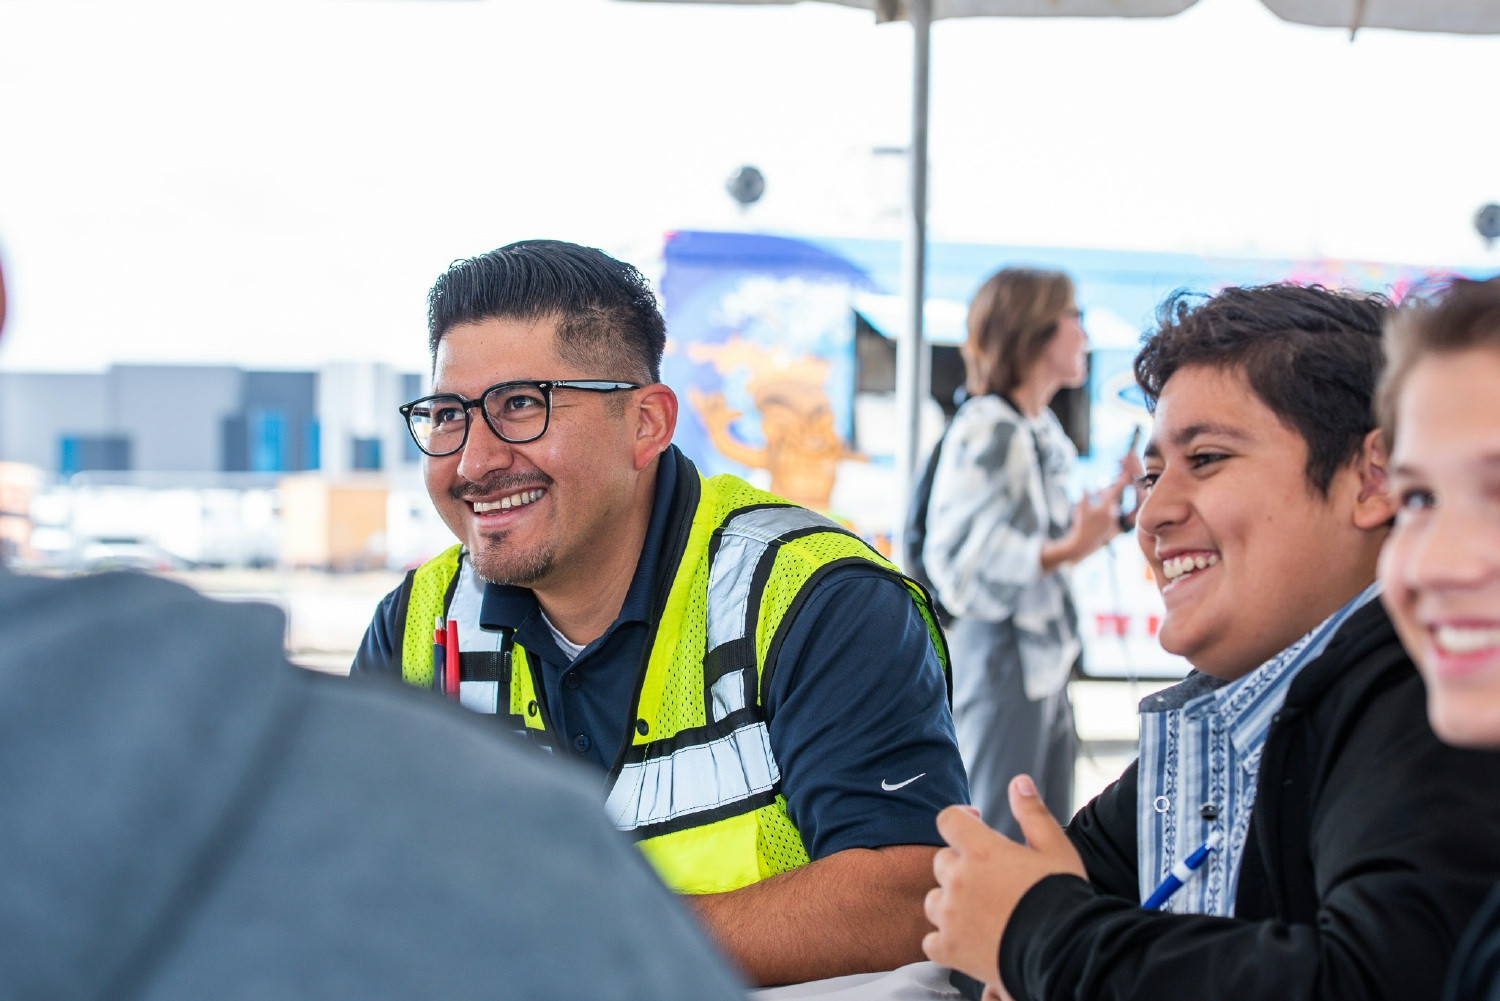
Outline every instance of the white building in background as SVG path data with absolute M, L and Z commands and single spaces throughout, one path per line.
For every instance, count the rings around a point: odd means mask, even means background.
M 59 566 L 126 564 L 293 565 L 345 568 L 407 565 L 451 542 L 427 502 L 420 475 L 420 454 L 404 428 L 397 407 L 424 392 L 424 377 L 376 363 L 336 362 L 315 371 L 249 371 L 221 366 L 119 365 L 101 373 L 0 372 L 0 456 L 35 470 L 26 518 L 8 514 L 8 530 L 24 526 L 30 537 L 7 546 L 21 558 Z M 286 552 L 287 503 L 299 528 L 295 553 Z
M 421 456 L 404 428 L 397 407 L 423 393 L 422 376 L 398 372 L 383 363 L 339 362 L 326 365 L 318 372 L 315 408 L 320 429 L 320 470 L 328 476 L 340 476 L 354 471 L 391 470 L 418 463 Z

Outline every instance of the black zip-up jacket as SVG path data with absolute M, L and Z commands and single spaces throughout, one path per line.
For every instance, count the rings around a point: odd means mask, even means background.
M 1500 752 L 1455 749 L 1439 742 L 1427 723 L 1423 685 L 1377 600 L 1350 616 L 1323 654 L 1299 672 L 1267 736 L 1232 918 L 1141 911 L 1137 874 L 1137 764 L 1078 813 L 1067 830 L 1085 863 L 1090 881 L 1070 876 L 1050 876 L 1023 895 L 1002 938 L 999 957 L 1002 980 L 1016 1001 L 1142 999 L 1419 1001 L 1438 998 L 1459 934 L 1500 874 Z
M 1445 1001 L 1500 1001 L 1500 886 L 1497 886 L 1481 909 L 1460 943 L 1449 978 Z

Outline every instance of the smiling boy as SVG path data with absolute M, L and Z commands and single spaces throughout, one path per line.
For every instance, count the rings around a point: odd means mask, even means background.
M 1135 365 L 1156 418 L 1145 461 L 1138 535 L 1166 605 L 1160 642 L 1195 668 L 1185 681 L 1142 702 L 1140 759 L 1061 831 L 1020 776 L 1010 790 L 1028 845 L 1000 838 L 959 807 L 943 812 L 938 825 L 950 845 L 933 862 L 940 886 L 929 895 L 927 954 L 1022 999 L 1175 997 L 1247 999 L 1436 997 L 1458 933 L 1500 870 L 1500 804 L 1490 792 L 1500 780 L 1500 755 L 1444 747 L 1426 724 L 1422 686 L 1377 598 L 1375 566 L 1393 511 L 1372 415 L 1384 300 L 1314 288 L 1273 286 L 1227 290 L 1201 303 L 1181 294 L 1167 302 Z M 1140 906 L 1181 860 L 1211 839 L 1217 846 L 1156 914 Z

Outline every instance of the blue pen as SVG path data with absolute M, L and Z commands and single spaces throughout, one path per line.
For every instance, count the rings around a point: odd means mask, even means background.
M 1210 852 L 1222 844 L 1223 836 L 1221 830 L 1212 831 L 1205 843 L 1195 850 L 1185 859 L 1175 863 L 1166 878 L 1141 905 L 1143 910 L 1159 910 L 1170 896 L 1177 891 L 1206 860 Z

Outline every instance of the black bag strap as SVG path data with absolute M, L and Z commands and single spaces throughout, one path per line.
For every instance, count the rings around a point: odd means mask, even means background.
M 932 487 L 941 452 L 947 433 L 946 429 L 931 451 L 922 473 L 915 483 L 908 509 L 903 542 L 906 569 L 909 576 L 921 584 L 931 598 L 940 624 L 946 627 L 953 617 L 941 604 L 923 563 L 922 552 L 926 534 Z

